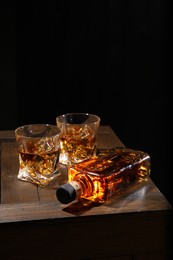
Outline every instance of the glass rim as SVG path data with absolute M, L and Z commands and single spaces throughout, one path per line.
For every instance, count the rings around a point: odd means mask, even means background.
M 16 138 L 18 136 L 23 137 L 29 139 L 36 139 L 45 138 L 49 138 L 57 136 L 59 136 L 61 132 L 60 128 L 56 125 L 45 123 L 30 123 L 32 124 L 27 124 L 19 126 L 14 130 Z M 33 134 L 33 136 L 29 136 L 23 133 L 24 129 L 28 127 L 32 127 L 33 126 L 41 126 L 50 127 L 56 130 L 58 130 L 57 133 L 52 133 L 52 134 L 47 136 L 45 135 L 41 136 L 43 135 L 37 136 L 39 135 L 34 136 Z
M 98 115 L 90 113 L 80 112 L 82 113 L 78 112 L 73 112 L 75 113 L 68 113 L 62 114 L 56 117 L 56 124 L 57 122 L 61 124 L 72 125 L 78 125 L 78 124 L 82 125 L 86 125 L 86 124 L 88 125 L 93 124 L 100 123 L 101 119 Z M 60 120 L 59 122 L 59 119 L 62 119 L 66 117 L 67 116 L 72 116 L 74 115 L 83 115 L 92 116 L 93 118 L 94 119 L 95 117 L 95 120 L 93 120 L 93 121 L 89 123 L 90 122 L 84 123 L 86 122 L 82 123 L 76 123 L 64 122 Z

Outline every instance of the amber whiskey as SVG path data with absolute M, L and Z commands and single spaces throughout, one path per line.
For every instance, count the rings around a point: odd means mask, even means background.
M 96 202 L 103 203 L 113 196 L 120 193 L 135 184 L 147 180 L 150 173 L 151 168 L 150 157 L 146 152 L 130 149 L 124 147 L 114 149 L 109 153 L 101 153 L 93 157 L 82 162 L 76 164 L 68 168 L 68 182 L 58 188 L 56 194 L 59 201 L 64 204 L 67 204 L 73 201 L 79 200 L 80 198 L 84 198 Z

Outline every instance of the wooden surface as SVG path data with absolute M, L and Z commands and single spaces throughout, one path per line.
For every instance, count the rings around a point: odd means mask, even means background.
M 136 186 L 116 197 L 112 198 L 109 202 L 97 207 L 89 203 L 82 202 L 69 205 L 60 204 L 57 200 L 55 193 L 58 186 L 66 181 L 67 177 L 66 169 L 62 169 L 62 175 L 48 186 L 44 188 L 40 188 L 35 185 L 17 179 L 18 167 L 18 155 L 14 135 L 14 131 L 0 131 L 1 159 L 1 188 L 0 197 L 1 201 L 0 208 L 0 256 L 3 255 L 4 259 L 104 259 L 117 259 L 121 260 L 136 259 L 142 260 L 149 259 L 159 260 L 164 259 L 171 259 L 172 239 L 172 209 L 170 204 L 152 181 L 152 171 L 149 181 Z M 98 149 L 109 148 L 125 145 L 121 141 L 109 126 L 101 126 L 98 135 Z

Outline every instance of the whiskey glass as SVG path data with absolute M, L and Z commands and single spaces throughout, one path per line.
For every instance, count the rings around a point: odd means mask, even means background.
M 45 188 L 46 184 L 47 185 L 58 176 L 60 175 L 59 168 L 59 158 L 60 136 L 60 130 L 56 125 L 42 124 L 29 124 L 31 125 L 26 125 L 18 127 L 15 131 L 15 135 L 17 144 L 17 148 L 19 155 L 19 171 L 17 176 L 19 180 L 27 181 Z
M 67 114 L 60 115 L 56 117 L 56 121 L 57 127 L 61 130 L 60 139 L 60 148 L 59 163 L 66 165 L 72 165 L 83 161 L 90 158 L 96 154 L 97 137 L 97 133 L 100 125 L 100 117 L 96 115 L 87 113 L 65 113 Z

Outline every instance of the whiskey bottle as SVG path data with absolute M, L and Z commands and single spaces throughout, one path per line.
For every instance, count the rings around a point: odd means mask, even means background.
M 68 168 L 68 182 L 57 188 L 56 194 L 57 198 L 61 203 L 66 204 L 74 201 L 78 201 L 80 198 L 84 198 L 94 202 L 103 203 L 113 196 L 122 192 L 126 190 L 133 185 L 147 180 L 151 170 L 151 165 L 150 156 L 146 152 L 142 151 L 135 150 L 123 147 L 119 148 L 111 149 L 109 154 L 108 152 L 104 153 L 103 152 L 93 157 L 82 162 L 76 164 Z

